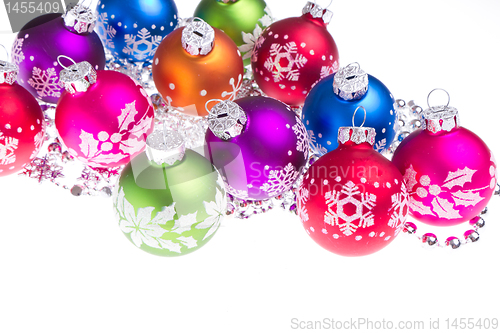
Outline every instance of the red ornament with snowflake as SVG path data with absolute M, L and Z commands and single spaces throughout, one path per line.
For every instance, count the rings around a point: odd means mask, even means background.
M 403 175 L 406 181 L 410 197 L 410 213 L 421 222 L 438 226 L 452 226 L 470 220 L 479 215 L 486 206 L 492 196 L 497 183 L 496 164 L 492 153 L 485 143 L 475 134 L 459 125 L 458 111 L 454 107 L 440 106 L 435 106 L 424 111 L 424 129 L 417 130 L 403 140 L 393 156 L 393 161 Z
M 0 176 L 8 175 L 19 171 L 27 164 L 35 158 L 44 140 L 45 134 L 45 125 L 43 113 L 35 98 L 24 88 L 16 82 L 18 67 L 14 64 L 3 61 L 0 61 Z
M 275 22 L 265 29 L 260 37 L 256 40 L 251 58 L 254 77 L 259 86 L 266 94 L 290 105 L 298 106 L 303 104 L 308 93 L 314 84 L 323 78 L 336 72 L 339 66 L 338 61 L 339 57 L 337 47 L 333 38 L 327 30 L 327 25 L 332 17 L 332 13 L 312 2 L 308 2 L 301 17 L 292 17 Z
M 83 62 L 73 65 L 61 72 L 60 80 L 64 82 L 66 90 L 61 96 L 57 105 L 55 117 L 55 124 L 62 141 L 72 156 L 91 167 L 114 167 L 125 164 L 132 158 L 144 150 L 146 137 L 152 132 L 154 123 L 154 113 L 151 101 L 146 92 L 139 83 L 121 72 L 100 70 L 95 71 L 89 63 Z
M 339 147 L 319 158 L 307 171 L 299 188 L 297 198 L 298 214 L 306 231 L 314 241 L 331 252 L 346 256 L 359 256 L 371 254 L 387 246 L 400 232 L 406 220 L 408 209 L 408 197 L 402 175 L 392 163 L 373 149 L 375 138 L 375 129 L 366 127 L 340 127 L 339 132 Z

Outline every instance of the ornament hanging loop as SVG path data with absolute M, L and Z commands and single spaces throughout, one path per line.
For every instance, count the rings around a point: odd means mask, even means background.
M 434 91 L 440 90 L 446 93 L 448 97 L 448 99 L 447 103 L 445 107 L 447 108 L 449 106 L 450 100 L 450 96 L 448 92 L 444 89 L 440 88 L 436 88 L 432 90 L 431 90 L 427 97 L 427 104 L 430 109 L 431 107 L 429 101 L 429 99 L 431 95 Z
M 362 124 L 359 126 L 360 128 L 364 126 L 366 120 L 367 112 L 366 114 L 366 109 L 362 106 L 358 106 L 355 110 L 352 117 L 352 126 L 355 127 L 355 116 L 358 110 L 358 109 L 362 108 L 364 112 L 364 118 Z
M 5 52 L 6 57 L 6 61 L 9 62 L 9 53 L 6 47 L 2 44 L 0 44 L 0 45 L 3 49 Z
M 71 58 L 67 56 L 63 55 L 59 55 L 57 58 L 57 60 L 60 66 L 67 70 L 68 70 L 68 67 L 64 66 L 61 61 L 60 58 L 64 58 L 69 60 L 74 64 L 72 65 L 77 65 L 77 63 Z M 77 70 L 73 68 L 72 71 L 76 71 Z
M 211 99 L 209 100 L 205 103 L 205 107 L 206 111 L 210 114 L 212 114 L 211 109 L 212 111 L 211 107 L 209 110 L 208 105 L 208 104 L 212 102 L 216 102 L 218 103 L 224 101 L 220 99 Z
M 324 9 L 328 9 L 331 5 L 333 2 L 333 0 L 330 0 L 329 4 L 325 7 L 324 8 Z M 317 0 L 314 0 L 315 5 L 317 5 Z

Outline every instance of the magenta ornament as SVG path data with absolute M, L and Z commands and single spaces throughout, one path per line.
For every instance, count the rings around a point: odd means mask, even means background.
M 90 64 L 84 62 L 70 66 L 67 70 L 61 71 L 61 81 L 65 83 L 66 89 L 62 94 L 56 108 L 55 125 L 61 139 L 68 148 L 69 153 L 77 159 L 86 164 L 97 167 L 115 167 L 126 163 L 145 149 L 147 135 L 152 132 L 154 124 L 154 112 L 152 104 L 145 90 L 135 80 L 120 72 L 104 70 L 94 71 Z M 73 69 L 78 69 L 78 75 L 74 73 Z
M 449 226 L 456 225 L 474 218 L 484 209 L 492 196 L 497 182 L 496 163 L 492 153 L 486 144 L 473 132 L 460 126 L 457 109 L 446 106 L 435 106 L 423 111 L 424 123 L 424 129 L 417 130 L 404 139 L 394 153 L 393 162 L 404 176 L 410 197 L 410 212 L 418 221 L 437 226 Z
M 105 63 L 105 56 L 103 46 L 97 34 L 88 30 L 93 30 L 91 21 L 96 17 L 86 17 L 82 20 L 73 20 L 72 24 L 76 22 L 77 26 L 71 26 L 71 22 L 65 22 L 64 17 L 69 17 L 67 12 L 62 18 L 60 14 L 48 14 L 37 17 L 25 25 L 18 34 L 12 49 L 12 61 L 19 66 L 18 82 L 34 96 L 48 103 L 56 103 L 63 89 L 58 77 L 62 67 L 57 61 L 58 55 L 65 55 L 78 62 L 87 61 L 96 69 L 104 69 Z
M 300 174 L 308 156 L 308 142 L 305 128 L 301 121 L 289 106 L 275 99 L 261 96 L 253 96 L 236 100 L 220 102 L 210 110 L 208 117 L 209 125 L 206 136 L 206 149 L 211 161 L 221 174 L 226 186 L 228 193 L 238 198 L 247 200 L 262 200 L 275 197 L 290 189 Z

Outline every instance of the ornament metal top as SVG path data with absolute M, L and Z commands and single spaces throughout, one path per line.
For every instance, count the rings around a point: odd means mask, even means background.
M 6 83 L 12 85 L 17 80 L 17 76 L 19 69 L 17 65 L 6 61 L 0 60 L 0 84 Z
M 361 69 L 359 63 L 356 62 L 345 67 L 340 68 L 338 72 L 334 75 L 333 88 L 335 94 L 345 100 L 356 100 L 360 99 L 367 93 L 368 89 L 368 84 L 369 82 L 367 73 Z
M 154 163 L 161 166 L 161 165 L 166 164 L 172 166 L 178 162 L 183 160 L 185 153 L 185 142 L 181 135 L 175 131 L 169 130 L 165 130 L 161 131 L 155 131 L 146 138 L 146 154 L 149 160 Z
M 71 94 L 78 92 L 86 92 L 90 86 L 96 82 L 97 78 L 97 74 L 91 64 L 85 61 L 77 63 L 70 59 L 74 64 L 66 68 L 60 72 L 60 82 L 63 84 L 65 89 Z M 58 56 L 58 62 L 62 57 L 69 58 L 64 56 Z
M 92 33 L 94 30 L 97 19 L 97 17 L 94 12 L 94 11 L 87 7 L 82 4 L 77 4 L 72 7 L 68 6 L 68 10 L 62 15 L 62 17 L 68 30 L 75 32 L 79 34 Z
M 217 100 L 220 102 L 210 109 L 207 119 L 208 119 L 208 125 L 211 131 L 218 137 L 224 140 L 228 140 L 237 136 L 240 135 L 243 130 L 244 126 L 247 122 L 247 116 L 243 109 L 239 105 L 232 101 L 228 100 Z
M 448 106 L 450 99 L 449 94 L 445 91 L 448 96 L 448 101 L 447 105 L 436 106 L 430 107 L 422 113 L 423 119 L 423 128 L 435 134 L 444 131 L 450 132 L 454 128 L 460 127 L 460 122 L 458 112 L 456 108 Z M 429 95 L 427 101 L 429 105 L 429 98 L 432 92 L 439 89 L 433 89 Z
M 325 9 L 318 5 L 317 3 L 308 1 L 306 5 L 302 10 L 302 14 L 309 14 L 314 18 L 321 18 L 325 25 L 329 23 L 331 20 L 333 16 L 333 12 L 325 8 Z
M 194 56 L 202 55 L 206 55 L 211 52 L 214 46 L 215 32 L 213 28 L 207 23 L 201 19 L 195 18 L 192 22 L 187 25 L 183 30 L 181 39 L 183 48 L 190 54 Z

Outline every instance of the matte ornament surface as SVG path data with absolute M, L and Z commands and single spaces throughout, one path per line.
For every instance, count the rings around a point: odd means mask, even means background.
M 288 104 L 298 106 L 303 104 L 307 94 L 316 82 L 330 74 L 335 73 L 338 69 L 338 61 L 339 57 L 337 47 L 322 18 L 314 18 L 309 12 L 299 17 L 288 18 L 275 22 L 265 29 L 260 37 L 256 40 L 251 60 L 254 76 L 256 81 L 263 92 Z
M 303 124 L 293 111 L 285 104 L 277 100 L 267 97 L 246 97 L 235 101 L 245 112 L 247 116 L 247 121 L 241 134 L 226 140 L 219 138 L 209 129 L 206 134 L 207 150 L 212 162 L 222 175 L 228 192 L 237 198 L 255 200 L 269 199 L 289 190 L 299 175 L 307 160 L 308 152 L 307 136 Z
M 86 92 L 78 92 L 74 94 L 64 92 L 57 105 L 55 117 L 55 124 L 61 139 L 72 156 L 91 166 L 113 167 L 125 164 L 133 157 L 145 149 L 146 136 L 152 132 L 154 121 L 154 111 L 150 100 L 145 90 L 135 81 L 128 76 L 119 72 L 111 71 L 97 71 L 97 82 L 89 87 Z
M 185 158 L 173 166 L 162 167 L 150 164 L 145 153 L 141 153 L 127 165 L 123 171 L 115 191 L 114 200 L 114 206 L 120 229 L 134 245 L 149 253 L 162 256 L 179 256 L 192 252 L 205 244 L 211 239 L 222 223 L 226 209 L 226 197 L 221 178 L 211 164 L 202 156 L 191 150 L 186 150 Z
M 368 142 L 357 144 L 349 140 L 336 149 L 319 158 L 307 171 L 299 188 L 297 198 L 298 214 L 306 231 L 312 239 L 324 248 L 334 253 L 346 256 L 359 256 L 371 254 L 384 248 L 397 236 L 404 226 L 408 212 L 408 195 L 401 175 L 393 164 L 374 150 Z
M 19 32 L 12 48 L 12 61 L 19 66 L 18 82 L 36 97 L 46 102 L 55 104 L 64 89 L 58 78 L 59 73 L 63 68 L 57 63 L 57 56 L 62 55 L 70 57 L 76 62 L 88 61 L 96 69 L 104 69 L 105 63 L 105 56 L 103 46 L 98 36 L 95 32 L 83 34 L 69 31 L 60 14 L 45 14 L 31 21 Z M 64 63 L 67 66 L 71 64 L 67 59 Z
M 45 135 L 45 125 L 43 113 L 35 98 L 25 89 L 17 83 L 10 84 L 4 83 L 0 85 L 0 177 L 15 173 L 23 169 L 23 167 L 35 158 L 44 141 Z
M 95 29 L 101 39 L 103 44 L 112 54 L 120 59 L 135 62 L 149 62 L 153 57 L 158 46 L 165 36 L 166 36 L 176 28 L 178 20 L 177 8 L 173 0 L 133 0 L 129 1 L 109 0 L 100 0 L 97 5 L 98 17 Z
M 244 69 L 241 54 L 233 41 L 219 29 L 214 28 L 215 34 L 214 47 L 208 54 L 195 56 L 191 55 L 183 48 L 181 39 L 184 28 L 179 28 L 166 37 L 159 46 L 154 58 L 152 71 L 155 84 L 159 92 L 168 105 L 188 114 L 198 116 L 208 115 L 204 105 L 211 99 L 234 100 L 242 84 Z
M 443 130 L 435 134 L 428 130 L 417 130 L 402 141 L 393 157 L 393 161 L 405 178 L 410 196 L 410 213 L 418 220 L 425 223 L 438 226 L 452 226 L 468 221 L 479 215 L 486 206 L 493 194 L 497 181 L 497 166 L 492 153 L 486 145 L 477 135 L 463 127 L 455 127 L 449 131 Z
M 334 75 L 330 75 L 318 82 L 310 92 L 304 104 L 302 117 L 311 141 L 311 147 L 316 154 L 322 155 L 338 147 L 337 138 L 338 129 L 343 126 L 351 126 L 353 113 L 359 106 L 363 106 L 367 112 L 365 126 L 375 128 L 376 134 L 374 147 L 378 152 L 382 152 L 390 146 L 396 134 L 397 122 L 395 107 L 395 102 L 392 95 L 386 86 L 374 76 L 368 75 L 368 88 L 366 94 L 360 98 L 347 101 L 335 94 L 333 88 Z M 362 124 L 364 116 L 362 112 L 358 112 L 355 117 L 355 124 Z

